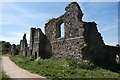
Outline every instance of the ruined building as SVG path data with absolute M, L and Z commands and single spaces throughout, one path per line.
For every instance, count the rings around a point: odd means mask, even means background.
M 51 19 L 45 26 L 45 35 L 47 36 L 51 43 L 52 47 L 52 55 L 56 57 L 65 58 L 69 57 L 70 58 L 74 58 L 80 61 L 85 60 L 103 60 L 105 56 L 105 45 L 100 34 L 97 29 L 96 25 L 98 25 L 94 22 L 86 22 L 82 21 L 83 13 L 80 7 L 76 2 L 73 2 L 70 4 L 65 8 L 66 12 L 61 16 L 57 18 Z M 61 24 L 64 23 L 64 37 L 61 37 Z
M 20 54 L 24 55 L 25 56 L 29 55 L 28 54 L 28 46 L 26 36 L 26 34 L 24 34 L 23 38 L 20 42 Z
M 9 53 L 12 55 L 17 55 L 16 49 L 16 45 L 15 44 L 11 44 L 13 45 L 10 45 Z
M 49 41 L 46 36 L 42 33 L 41 29 L 39 28 L 35 29 L 37 28 L 31 28 L 30 33 L 30 41 L 29 50 L 29 54 L 35 56 L 35 58 L 39 57 L 44 58 L 50 58 L 51 56 L 51 45 Z
M 90 61 L 95 62 L 110 61 L 115 62 L 116 55 L 119 55 L 120 57 L 120 48 L 118 47 L 106 46 L 103 41 L 102 38 L 101 34 L 98 31 L 96 26 L 98 25 L 94 22 L 88 22 L 82 21 L 83 13 L 80 7 L 77 2 L 73 2 L 69 4 L 65 9 L 66 12 L 62 15 L 57 18 L 55 18 L 51 19 L 48 23 L 45 24 L 45 36 L 42 32 L 40 28 L 31 28 L 30 31 L 30 43 L 28 48 L 26 37 L 26 36 L 24 33 L 23 40 L 20 41 L 20 54 L 23 54 L 24 56 L 31 55 L 35 57 L 35 58 L 39 57 L 44 58 L 56 57 L 57 58 L 71 58 L 75 59 L 79 61 Z M 61 25 L 64 24 L 64 37 L 61 37 Z

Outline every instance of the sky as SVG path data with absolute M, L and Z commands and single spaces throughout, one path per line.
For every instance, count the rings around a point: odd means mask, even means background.
M 29 44 L 30 36 L 30 28 L 33 27 L 41 28 L 44 33 L 44 29 L 45 23 L 47 23 L 50 19 L 59 17 L 60 16 L 65 13 L 65 7 L 71 2 L 3 2 L 5 3 L 0 3 L 0 7 L 2 4 L 2 11 L 0 14 L 2 13 L 2 16 L 0 16 L 0 19 L 2 19 L 2 23 L 0 20 L 0 26 L 1 26 L 0 30 L 1 32 L 0 36 L 0 40 L 2 40 L 10 42 L 12 44 L 19 44 L 21 39 L 22 39 L 23 34 L 26 33 L 28 42 Z M 118 44 L 118 3 L 116 2 L 79 2 L 79 4 L 84 14 L 83 17 L 83 21 L 90 22 L 96 21 L 98 30 L 101 34 L 101 36 L 102 36 L 105 43 L 105 44 L 110 45 L 114 45 Z M 63 36 L 63 31 L 62 33 Z M 63 28 L 61 29 L 63 30 Z

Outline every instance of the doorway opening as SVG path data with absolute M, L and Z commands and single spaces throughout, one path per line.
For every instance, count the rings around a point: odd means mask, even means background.
M 37 59 L 37 52 L 35 52 L 35 59 Z

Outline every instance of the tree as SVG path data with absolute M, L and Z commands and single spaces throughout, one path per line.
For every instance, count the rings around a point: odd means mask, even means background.
M 16 48 L 16 52 L 19 52 L 20 50 L 20 45 L 17 45 Z
M 0 42 L 0 52 L 3 54 L 7 54 L 9 52 L 9 48 L 11 44 L 9 42 L 1 41 Z

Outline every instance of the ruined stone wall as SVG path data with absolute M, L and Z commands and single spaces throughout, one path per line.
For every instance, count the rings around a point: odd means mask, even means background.
M 40 29 L 39 28 L 35 30 L 33 34 L 35 34 L 33 36 L 33 40 L 34 40 L 32 44 L 33 44 L 33 49 L 32 47 L 33 51 L 32 49 L 32 55 L 36 56 L 36 58 L 40 56 Z
M 102 39 L 102 37 L 100 33 L 98 32 L 97 28 L 97 24 L 94 22 L 88 22 L 82 21 L 83 13 L 80 7 L 77 2 L 72 2 L 65 8 L 66 12 L 62 15 L 57 18 L 54 18 L 49 21 L 49 22 L 45 24 L 45 36 L 43 33 L 40 28 L 31 28 L 30 31 L 30 41 L 29 48 L 27 44 L 26 34 L 24 34 L 23 38 L 20 42 L 20 54 L 22 54 L 25 56 L 30 55 L 35 57 L 35 59 L 39 57 L 44 58 L 56 57 L 59 58 L 71 58 L 75 59 L 79 61 L 88 61 L 100 63 L 106 62 L 111 63 L 116 63 L 116 55 L 120 56 L 120 47 L 116 47 L 105 45 Z M 12 45 L 11 50 L 10 50 L 12 55 L 16 54 L 15 49 L 16 48 L 15 45 Z M 61 24 L 64 24 L 64 37 L 61 36 Z
M 94 61 L 94 60 L 98 61 L 102 59 L 102 60 L 104 59 L 105 51 L 105 45 L 100 34 L 97 29 L 96 25 L 98 25 L 94 22 L 86 22 L 82 21 L 82 17 L 83 15 L 82 11 L 80 7 L 76 2 L 72 2 L 65 8 L 66 12 L 65 14 L 57 18 L 55 18 L 51 19 L 47 24 L 46 22 L 45 29 L 45 35 L 47 36 L 51 43 L 52 47 L 52 53 L 54 57 L 65 58 L 63 57 L 74 58 L 80 61 L 81 60 L 85 60 Z M 65 36 L 63 37 L 61 37 L 61 26 L 60 26 L 63 22 L 64 24 L 64 31 Z
M 8 52 L 12 55 L 17 55 L 16 49 L 16 45 L 14 44 L 13 43 L 10 47 L 10 52 Z
M 27 56 L 29 52 L 27 48 L 28 46 L 27 40 L 26 37 L 26 33 L 25 35 L 24 33 L 23 38 L 24 39 L 20 40 L 20 50 L 19 54 L 21 54 L 25 56 Z
M 29 48 L 30 52 L 29 50 L 29 55 L 32 55 L 33 46 L 34 40 L 34 35 L 36 28 L 31 28 L 30 31 L 30 41 Z
M 29 49 L 33 57 L 34 55 L 35 58 L 39 57 L 43 58 L 47 58 L 51 57 L 51 46 L 49 41 L 46 36 L 42 33 L 41 29 L 39 28 L 35 29 L 37 28 L 31 28 L 31 34 L 30 39 L 31 39 L 30 41 L 30 45 Z
M 23 40 L 20 40 L 20 51 L 24 50 L 23 49 Z

